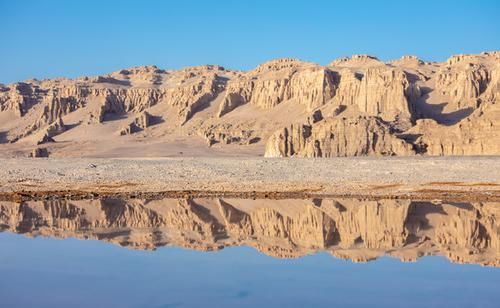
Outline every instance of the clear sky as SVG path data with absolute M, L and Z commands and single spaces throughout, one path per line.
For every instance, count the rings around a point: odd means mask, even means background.
M 72 77 L 105 73 L 131 66 L 155 64 L 162 68 L 174 69 L 186 66 L 205 64 L 218 64 L 234 69 L 249 69 L 267 60 L 279 57 L 293 57 L 325 64 L 338 57 L 359 53 L 368 53 L 387 61 L 410 53 L 426 60 L 444 60 L 452 54 L 469 53 L 500 49 L 500 0 L 366 1 L 339 1 L 221 0 L 205 1 L 185 0 L 181 1 L 71 0 L 62 1 L 0 0 L 0 82 L 5 83 L 32 78 Z

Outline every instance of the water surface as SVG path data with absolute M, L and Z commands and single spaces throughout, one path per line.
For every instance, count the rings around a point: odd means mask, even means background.
M 0 202 L 0 265 L 0 298 L 4 307 L 208 307 L 273 307 L 277 306 L 294 307 L 497 307 L 500 297 L 500 242 L 498 217 L 500 210 L 499 203 L 417 202 L 406 200 L 386 200 L 372 201 L 349 199 L 275 200 L 213 199 L 182 199 L 140 200 L 104 199 L 106 200 Z

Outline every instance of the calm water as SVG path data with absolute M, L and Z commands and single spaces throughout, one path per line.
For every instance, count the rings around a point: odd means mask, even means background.
M 283 200 L 192 199 L 186 200 L 108 200 L 0 203 L 0 307 L 277 307 L 497 307 L 500 300 L 500 203 L 415 202 L 390 200 L 368 201 L 347 199 Z

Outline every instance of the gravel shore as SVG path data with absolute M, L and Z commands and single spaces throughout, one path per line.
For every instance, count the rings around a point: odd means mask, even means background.
M 173 196 L 228 195 L 246 197 L 276 197 L 351 196 L 373 198 L 377 197 L 430 199 L 437 198 L 499 200 L 500 196 L 500 157 L 413 157 L 302 159 L 298 158 L 280 159 L 256 158 L 209 158 L 198 157 L 194 158 L 90 159 L 0 159 L 0 193 L 4 199 L 15 196 L 25 198 L 49 197 L 53 195 L 75 197 L 119 195 L 124 196 Z

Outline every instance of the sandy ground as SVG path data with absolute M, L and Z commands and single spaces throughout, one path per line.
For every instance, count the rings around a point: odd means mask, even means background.
M 500 200 L 500 157 L 445 157 L 437 158 L 425 157 L 384 158 L 280 159 L 252 158 L 199 158 L 86 159 L 0 159 L 0 193 L 3 198 L 43 198 L 48 196 L 91 197 L 115 195 L 146 197 L 163 196 L 202 196 L 216 195 L 250 197 L 287 197 L 340 196 L 439 199 L 471 199 Z

